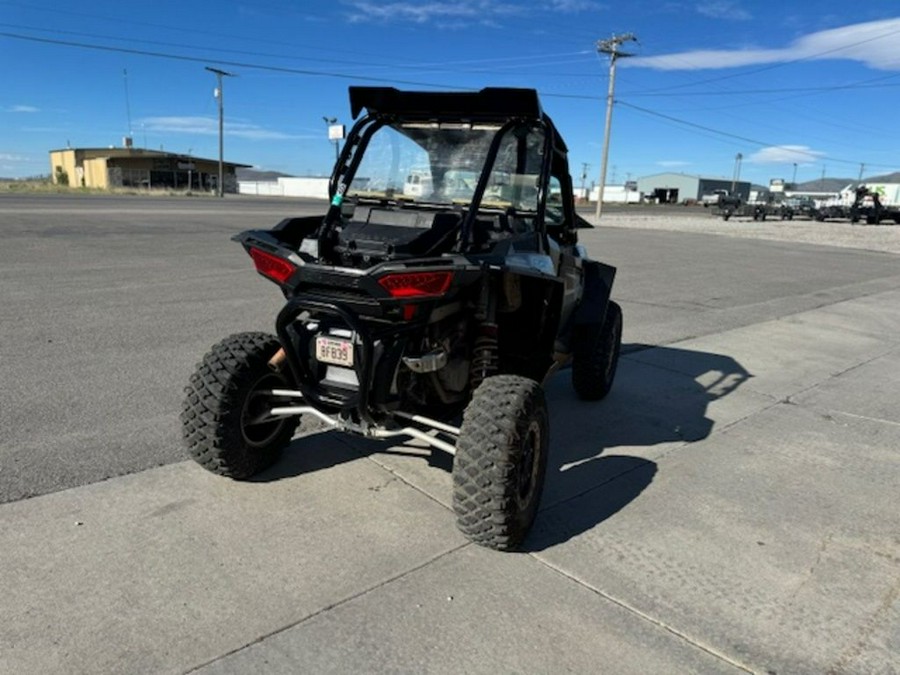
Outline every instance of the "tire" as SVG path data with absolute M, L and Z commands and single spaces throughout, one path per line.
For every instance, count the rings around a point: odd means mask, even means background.
M 577 395 L 584 400 L 600 400 L 609 393 L 615 377 L 621 345 L 623 318 L 620 306 L 611 300 L 608 304 L 606 315 L 602 324 L 584 324 L 576 327 L 573 342 L 572 383 Z
M 288 377 L 269 368 L 268 362 L 281 346 L 277 337 L 264 333 L 250 332 L 231 335 L 212 347 L 199 363 L 186 388 L 181 416 L 183 440 L 189 455 L 200 465 L 211 472 L 239 480 L 249 478 L 273 464 L 293 436 L 300 416 L 253 423 L 250 418 L 259 414 L 276 399 L 258 394 L 261 390 L 291 387 Z
M 546 472 L 549 440 L 549 418 L 543 390 L 537 382 L 523 377 L 511 375 L 497 375 L 486 379 L 476 390 L 470 403 L 465 410 L 452 470 L 453 486 L 453 507 L 457 517 L 457 526 L 469 540 L 484 547 L 505 551 L 517 549 L 527 534 L 538 510 Z

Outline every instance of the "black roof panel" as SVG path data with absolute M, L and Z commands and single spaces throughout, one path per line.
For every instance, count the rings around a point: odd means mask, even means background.
M 356 119 L 364 107 L 371 114 L 393 114 L 421 118 L 454 120 L 465 119 L 501 120 L 517 117 L 541 118 L 543 114 L 537 93 L 534 89 L 514 88 L 484 88 L 476 92 L 431 92 L 403 91 L 387 87 L 365 87 L 351 86 L 349 90 L 352 116 Z

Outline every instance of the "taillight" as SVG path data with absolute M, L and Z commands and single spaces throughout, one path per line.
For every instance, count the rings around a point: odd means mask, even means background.
M 394 298 L 432 297 L 443 295 L 449 289 L 453 276 L 452 271 L 417 271 L 415 272 L 405 272 L 388 274 L 378 279 L 378 283 Z
M 289 261 L 272 254 L 256 248 L 250 247 L 249 253 L 254 262 L 257 271 L 266 277 L 280 284 L 285 283 L 292 275 L 296 271 L 297 267 Z

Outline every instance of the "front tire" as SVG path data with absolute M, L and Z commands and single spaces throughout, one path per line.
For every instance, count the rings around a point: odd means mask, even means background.
M 538 510 L 546 471 L 549 440 L 549 418 L 543 390 L 535 381 L 515 375 L 499 375 L 488 378 L 479 386 L 464 413 L 453 465 L 453 505 L 457 518 L 457 526 L 471 542 L 488 548 L 505 551 L 517 548 L 529 531 Z
M 264 392 L 276 388 L 291 388 L 286 376 L 269 368 L 268 362 L 281 346 L 277 337 L 265 333 L 249 332 L 231 335 L 212 347 L 192 375 L 186 388 L 181 417 L 184 444 L 189 455 L 204 468 L 214 473 L 240 480 L 249 478 L 273 464 L 293 436 L 300 418 L 266 418 L 265 413 L 276 399 Z
M 584 324 L 576 327 L 574 337 L 572 371 L 572 384 L 578 396 L 584 400 L 601 400 L 608 394 L 614 382 L 621 346 L 623 320 L 621 307 L 615 301 L 609 301 L 603 324 Z

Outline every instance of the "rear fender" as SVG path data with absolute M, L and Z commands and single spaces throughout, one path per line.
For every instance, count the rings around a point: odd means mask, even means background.
M 499 326 L 501 368 L 503 372 L 517 374 L 540 381 L 552 364 L 555 341 L 559 327 L 564 287 L 560 279 L 539 274 L 519 274 L 507 271 L 505 280 L 501 285 L 504 289 L 497 318 Z M 509 296 L 509 288 L 515 288 L 515 298 Z
M 584 293 L 574 316 L 575 325 L 602 323 L 606 313 L 616 272 L 616 268 L 596 261 L 584 260 Z

